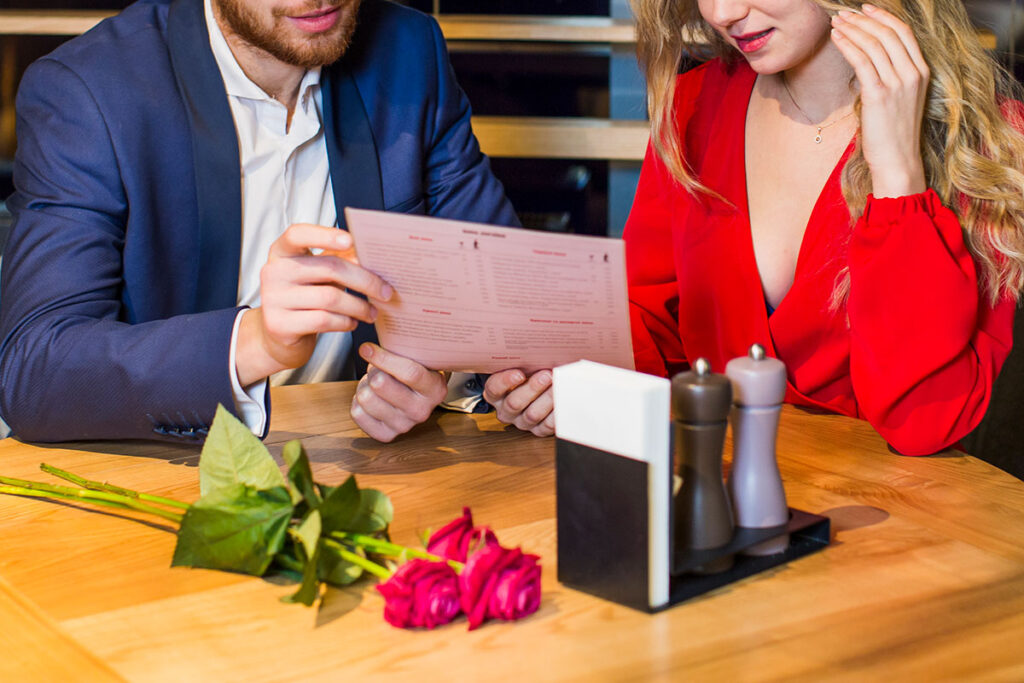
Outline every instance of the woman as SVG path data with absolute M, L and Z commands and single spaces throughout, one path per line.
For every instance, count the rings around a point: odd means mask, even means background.
M 1024 146 L 1020 104 L 1009 96 L 1009 83 L 979 45 L 960 0 L 909 0 L 848 7 L 819 0 L 635 0 L 640 60 L 648 79 L 652 139 L 625 234 L 637 369 L 669 376 L 697 357 L 707 357 L 716 371 L 757 341 L 788 365 L 787 401 L 865 418 L 901 453 L 930 454 L 955 443 L 982 420 L 996 376 L 1011 347 L 1015 302 L 1024 282 Z M 712 46 L 717 58 L 677 76 L 690 35 Z

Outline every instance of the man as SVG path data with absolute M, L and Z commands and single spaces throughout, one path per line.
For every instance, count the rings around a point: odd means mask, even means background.
M 426 16 L 381 0 L 143 0 L 29 67 L 19 88 L 15 193 L 8 202 L 14 219 L 0 283 L 0 412 L 21 439 L 39 441 L 103 438 L 203 439 L 218 402 L 238 413 L 257 434 L 265 435 L 269 424 L 268 383 L 362 377 L 350 413 L 369 435 L 386 442 L 425 419 L 446 394 L 443 376 L 375 345 L 373 302 L 393 296 L 390 286 L 355 263 L 341 208 L 347 206 L 411 212 L 499 224 L 516 224 L 514 214 L 471 133 L 469 104 L 455 82 L 437 24 Z M 488 390 L 507 420 L 545 434 L 551 426 L 523 415 L 544 413 L 546 387 L 533 392 L 517 370 L 499 374 Z M 516 391 L 526 402 L 520 410 L 501 404 Z

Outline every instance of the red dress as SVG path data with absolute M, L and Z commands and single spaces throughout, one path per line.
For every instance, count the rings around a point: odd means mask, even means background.
M 852 142 L 827 181 L 810 216 L 800 248 L 793 285 L 769 317 L 751 240 L 744 168 L 744 120 L 756 75 L 743 61 L 730 68 L 717 59 L 678 77 L 675 106 L 686 158 L 703 183 L 729 201 L 693 196 L 677 186 L 652 149 L 648 150 L 625 233 L 634 352 L 638 370 L 667 377 L 684 368 L 690 358 L 707 357 L 716 373 L 755 342 L 786 363 L 788 377 L 787 401 L 866 419 L 896 450 L 909 455 L 929 454 L 954 444 L 978 424 L 987 408 L 993 382 L 1011 347 L 1015 302 L 1008 297 L 993 308 L 979 289 L 974 261 L 966 248 L 957 217 L 932 190 L 901 198 L 868 198 L 864 214 L 851 229 L 849 212 L 841 193 L 841 171 L 853 148 Z M 830 299 L 838 276 L 846 264 L 851 272 L 848 303 L 836 312 L 830 311 Z

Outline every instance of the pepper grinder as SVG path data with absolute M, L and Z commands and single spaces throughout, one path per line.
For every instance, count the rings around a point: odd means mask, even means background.
M 726 366 L 726 375 L 732 382 L 735 405 L 731 413 L 734 455 L 728 485 L 738 527 L 763 528 L 787 524 L 789 516 L 785 493 L 777 463 L 775 446 L 781 407 L 786 389 L 786 373 L 784 364 L 778 359 L 766 357 L 763 346 L 755 344 L 750 347 L 748 355 L 730 360 Z M 789 534 L 784 534 L 742 550 L 743 554 L 760 556 L 783 552 L 789 544 Z
M 732 401 L 732 389 L 729 381 L 724 375 L 712 373 L 708 361 L 700 357 L 693 365 L 692 370 L 675 375 L 672 380 L 671 395 L 675 451 L 683 482 L 675 501 L 674 515 L 675 543 L 676 550 L 704 550 L 723 546 L 731 541 L 735 527 L 732 510 L 722 475 L 722 455 L 728 417 Z M 730 554 L 708 562 L 690 571 L 701 574 L 710 574 L 725 571 L 732 567 L 734 557 Z

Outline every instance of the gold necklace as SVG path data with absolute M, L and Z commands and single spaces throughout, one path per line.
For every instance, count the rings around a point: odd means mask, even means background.
M 831 122 L 819 125 L 814 123 L 811 119 L 795 100 L 787 84 L 784 72 L 780 72 L 780 78 L 786 92 L 792 103 L 805 119 L 808 123 L 816 128 L 816 134 L 814 140 L 816 144 L 822 143 L 822 136 L 821 134 L 823 130 L 842 121 L 855 113 L 853 110 Z

